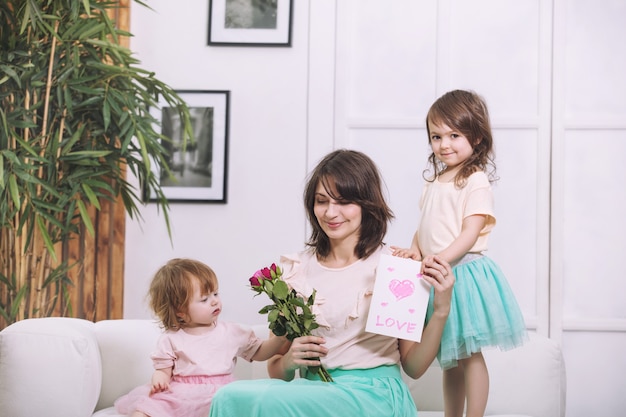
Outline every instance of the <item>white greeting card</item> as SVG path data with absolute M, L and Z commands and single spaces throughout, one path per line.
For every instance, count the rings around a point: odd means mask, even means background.
M 367 320 L 366 331 L 379 334 L 420 342 L 424 325 L 430 290 L 430 284 L 423 280 L 420 273 L 421 262 L 389 255 L 381 255 L 377 271 L 376 278 L 369 315 Z

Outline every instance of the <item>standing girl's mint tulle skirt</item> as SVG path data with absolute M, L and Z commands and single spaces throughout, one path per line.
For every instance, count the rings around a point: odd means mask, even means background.
M 451 310 L 445 326 L 439 351 L 437 357 L 441 367 L 447 369 L 457 366 L 457 360 L 467 358 L 487 347 L 498 347 L 502 350 L 508 350 L 522 345 L 528 338 L 523 317 L 514 295 L 498 265 L 486 256 L 475 254 L 467 254 L 452 268 L 456 278 L 451 301 Z M 426 317 L 427 322 L 433 314 L 433 292 L 432 290 Z

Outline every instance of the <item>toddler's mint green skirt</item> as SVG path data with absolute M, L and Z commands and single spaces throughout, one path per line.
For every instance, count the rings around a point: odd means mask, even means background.
M 335 381 L 329 383 L 320 381 L 316 375 L 306 375 L 311 379 L 297 378 L 289 382 L 277 379 L 266 379 L 235 381 L 219 389 L 213 398 L 210 411 L 210 417 L 306 417 L 348 416 L 371 417 L 391 416 L 400 417 L 417 417 L 416 407 L 406 384 L 402 381 L 399 366 L 393 365 L 364 370 L 328 370 Z
M 528 338 L 522 314 L 515 297 L 503 273 L 494 261 L 483 255 L 469 254 L 460 260 L 453 268 L 456 279 L 452 294 L 451 310 L 444 329 L 441 343 L 437 358 L 441 367 L 446 370 L 457 366 L 459 359 L 464 359 L 488 347 L 497 347 L 503 350 L 508 350 L 522 345 Z M 433 292 L 432 290 L 426 317 L 427 321 L 433 315 Z

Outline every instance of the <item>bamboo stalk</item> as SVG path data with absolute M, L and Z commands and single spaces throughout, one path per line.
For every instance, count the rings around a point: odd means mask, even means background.
M 57 19 L 54 26 L 54 32 L 51 41 L 51 50 L 49 60 L 49 64 L 46 85 L 44 100 L 42 124 L 41 137 L 42 142 L 40 156 L 44 157 L 45 150 L 47 146 L 47 130 L 49 111 L 50 95 L 52 84 L 52 76 L 54 65 L 54 59 L 56 51 L 57 37 L 55 36 L 58 30 L 59 22 Z M 43 165 L 39 165 L 38 178 L 43 178 Z M 37 185 L 37 196 L 39 196 L 41 192 L 41 185 Z
M 31 108 L 29 106 L 30 100 L 30 90 L 27 88 L 25 88 L 25 108 L 27 111 Z M 30 129 L 31 128 L 27 127 L 24 130 L 24 139 L 27 143 L 30 135 Z M 28 33 L 27 37 L 29 43 L 30 41 L 32 28 L 29 25 L 28 29 Z M 16 146 L 15 141 L 14 143 L 14 149 Z M 30 52 L 29 50 L 29 54 L 30 56 Z
M 18 284 L 16 286 L 16 291 L 19 291 L 25 285 L 27 285 L 27 277 L 28 253 L 22 248 L 23 232 L 20 236 L 18 244 L 21 246 L 18 249 L 17 257 L 19 261 L 19 265 L 16 272 L 19 274 Z M 26 316 L 24 314 L 26 307 L 26 297 L 23 297 L 20 301 L 17 317 L 17 319 L 22 319 Z
M 63 133 L 65 125 L 65 121 L 67 114 L 67 108 L 64 108 L 62 116 L 60 122 L 59 132 L 58 136 L 58 140 L 59 146 L 57 147 L 56 158 L 56 171 L 58 175 L 58 179 L 61 179 L 63 175 L 62 171 L 59 168 L 59 160 L 61 153 L 61 145 L 63 138 Z
M 31 279 L 30 296 L 30 313 L 35 317 L 42 317 L 45 302 L 44 298 L 43 279 L 43 265 L 42 258 L 45 254 L 47 250 L 43 241 L 41 233 L 38 227 L 34 231 L 35 236 L 32 247 L 33 253 L 31 261 L 31 269 L 30 273 Z M 42 251 L 39 253 L 36 251 Z

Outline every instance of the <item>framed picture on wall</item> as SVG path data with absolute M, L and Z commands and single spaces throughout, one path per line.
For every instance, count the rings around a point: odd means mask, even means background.
M 269 46 L 286 47 L 291 46 L 291 36 L 293 0 L 210 0 L 209 5 L 208 44 L 219 46 Z
M 167 103 L 159 103 L 158 108 L 151 109 L 151 113 L 161 124 L 161 133 L 171 140 L 163 140 L 162 144 L 168 152 L 169 173 L 165 170 L 154 171 L 159 179 L 162 190 L 169 201 L 226 203 L 228 139 L 229 129 L 229 91 L 201 91 L 179 90 L 178 94 L 188 105 L 195 140 L 183 146 L 182 140 L 183 134 L 180 118 L 174 108 L 168 107 Z M 157 197 L 151 195 L 149 199 L 153 202 Z M 152 164 L 155 170 L 158 170 L 157 164 Z

